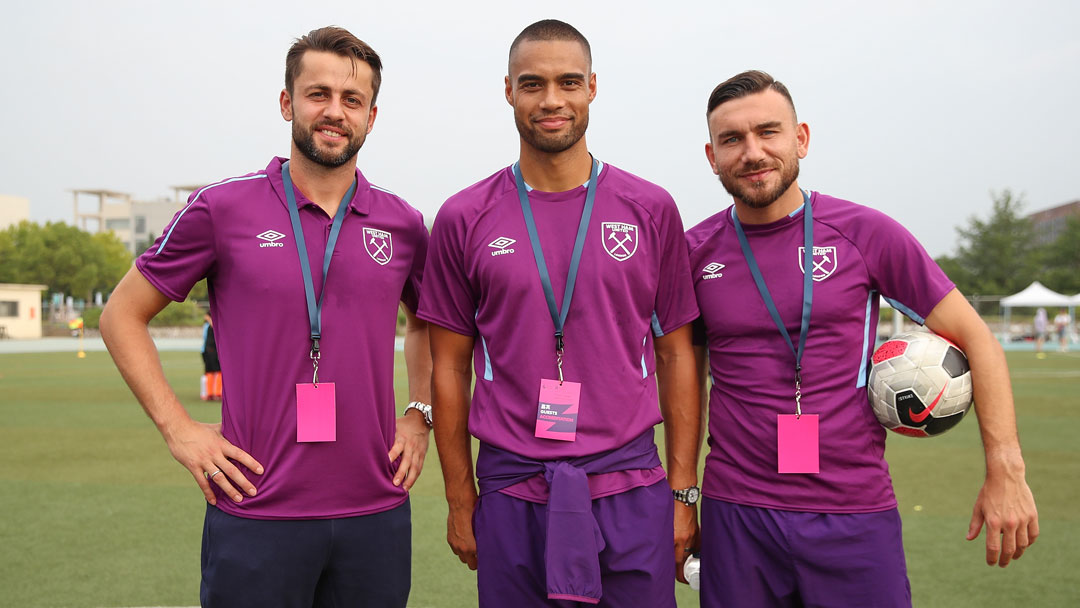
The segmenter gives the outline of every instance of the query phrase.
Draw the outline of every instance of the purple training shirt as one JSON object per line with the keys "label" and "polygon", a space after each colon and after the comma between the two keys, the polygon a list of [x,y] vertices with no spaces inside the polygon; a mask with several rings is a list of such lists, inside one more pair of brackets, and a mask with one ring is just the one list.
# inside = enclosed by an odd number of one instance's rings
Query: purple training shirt
{"label": "purple training shirt", "polygon": [[[752,506],[789,510],[840,513],[875,512],[897,506],[884,456],[885,433],[870,409],[865,383],[876,335],[879,295],[894,301],[897,307],[919,324],[954,286],[909,232],[879,211],[814,192],[812,196],[814,231],[814,282],[812,316],[802,364],[802,413],[819,415],[820,474],[777,474],[777,414],[795,414],[794,357],[770,316],[747,267],[732,221],[733,206],[707,219],[687,233],[693,278],[708,343],[713,386],[710,397],[709,446],[702,492],[711,498]],[[793,343],[797,343],[801,324],[803,222],[802,210],[768,225],[743,225],[749,243]]]}
{"label": "purple training shirt", "polygon": [[[695,319],[698,313],[690,280],[681,220],[671,196],[661,188],[607,164],[598,177],[594,210],[589,225],[571,307],[565,325],[564,379],[582,383],[576,441],[569,442],[534,437],[540,380],[557,378],[554,328],[536,267],[511,167],[507,168],[451,197],[441,208],[434,224],[419,317],[458,333],[476,337],[474,355],[476,383],[469,416],[469,431],[483,442],[529,458],[545,460],[579,457],[622,447],[660,421],[653,350],[653,332],[667,333]],[[530,199],[557,303],[561,306],[570,260],[585,197],[585,187],[558,193],[531,191]]]}
{"label": "purple training shirt", "polygon": [[[213,484],[220,509],[236,516],[263,519],[337,518],[386,511],[406,501],[407,493],[391,484],[397,466],[386,457],[394,437],[396,413],[393,385],[394,343],[399,300],[416,310],[428,237],[421,214],[395,195],[370,184],[357,170],[357,189],[345,217],[327,276],[323,311],[319,381],[336,383],[337,441],[322,443],[297,443],[295,385],[312,382],[308,317],[299,260],[279,169],[284,159],[274,158],[265,170],[198,189],[155,244],[137,260],[137,269],[162,293],[173,300],[182,301],[195,283],[207,276],[216,338],[223,372],[222,432],[227,439],[250,454],[266,468],[262,477],[243,470],[260,492],[236,505]],[[294,188],[312,271],[316,299],[323,292],[322,265],[332,218]]]}

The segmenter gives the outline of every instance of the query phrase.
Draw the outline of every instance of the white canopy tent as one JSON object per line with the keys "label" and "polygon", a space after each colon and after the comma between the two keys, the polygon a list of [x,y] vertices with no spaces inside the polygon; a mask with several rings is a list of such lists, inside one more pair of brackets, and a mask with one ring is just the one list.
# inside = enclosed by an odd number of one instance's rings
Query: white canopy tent
{"label": "white canopy tent", "polygon": [[1004,298],[999,302],[1003,309],[1005,333],[1002,337],[1007,342],[1009,337],[1008,333],[1010,313],[1011,308],[1022,307],[1046,307],[1069,308],[1070,321],[1073,316],[1073,309],[1080,301],[1080,294],[1070,297],[1047,288],[1038,281],[1034,281],[1022,291]]}

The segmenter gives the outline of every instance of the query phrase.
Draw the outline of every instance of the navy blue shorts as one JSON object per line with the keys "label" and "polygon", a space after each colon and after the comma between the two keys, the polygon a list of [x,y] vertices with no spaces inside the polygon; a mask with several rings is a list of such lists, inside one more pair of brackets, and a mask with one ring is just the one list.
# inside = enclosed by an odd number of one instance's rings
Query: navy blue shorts
{"label": "navy blue shorts", "polygon": [[858,514],[824,514],[757,508],[705,498],[701,508],[701,604],[703,608],[752,606],[793,608],[807,606],[911,607],[911,597],[901,536],[901,520],[897,510]]}
{"label": "navy blue shorts", "polygon": [[296,608],[325,607],[405,607],[410,590],[411,546],[410,505],[407,501],[400,506],[385,512],[349,518],[317,520],[261,520],[236,517],[208,504],[205,520],[202,544],[202,577],[200,598],[203,608],[269,607]]}

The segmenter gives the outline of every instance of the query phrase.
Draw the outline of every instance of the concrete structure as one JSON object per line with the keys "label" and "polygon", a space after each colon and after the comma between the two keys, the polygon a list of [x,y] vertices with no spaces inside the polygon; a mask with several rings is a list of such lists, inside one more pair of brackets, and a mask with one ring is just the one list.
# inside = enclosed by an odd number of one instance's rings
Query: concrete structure
{"label": "concrete structure", "polygon": [[42,325],[41,321],[42,311],[41,292],[48,287],[44,285],[0,284],[0,339],[6,338],[21,339],[34,339],[42,337]]}
{"label": "concrete structure", "polygon": [[0,230],[3,230],[24,220],[29,220],[29,199],[21,197],[0,194]]}
{"label": "concrete structure", "polygon": [[134,201],[130,194],[116,191],[83,189],[73,190],[74,226],[91,233],[112,231],[133,254],[148,246],[152,239],[160,235],[167,224],[186,201],[178,199],[181,193],[187,191],[186,187],[175,187],[176,200]]}
{"label": "concrete structure", "polygon": [[1080,218],[1080,200],[1072,202],[1034,213],[1027,216],[1031,223],[1033,230],[1033,242],[1038,246],[1043,246],[1051,244],[1064,232],[1067,221],[1071,217]]}

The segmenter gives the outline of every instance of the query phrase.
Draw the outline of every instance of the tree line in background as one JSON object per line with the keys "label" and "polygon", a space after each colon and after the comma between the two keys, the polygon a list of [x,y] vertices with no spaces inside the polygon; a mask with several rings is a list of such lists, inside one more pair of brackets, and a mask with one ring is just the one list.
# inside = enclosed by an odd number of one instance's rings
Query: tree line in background
{"label": "tree line in background", "polygon": [[0,232],[0,283],[46,284],[50,293],[61,293],[92,302],[94,292],[109,293],[130,267],[133,257],[122,242],[111,232],[92,234],[62,222],[49,222],[44,225],[23,221]]}
{"label": "tree line in background", "polygon": [[965,296],[1006,296],[1018,292],[1036,280],[1053,290],[1068,295],[1080,293],[1080,217],[1073,216],[1068,219],[1064,230],[1056,240],[1045,246],[1036,246],[1032,224],[1023,214],[1024,199],[1007,189],[991,195],[993,203],[989,218],[971,217],[967,226],[956,228],[958,239],[955,254],[937,257],[936,261]]}
{"label": "tree line in background", "polygon": [[[0,283],[43,284],[48,288],[42,298],[48,299],[48,294],[58,293],[86,302],[94,302],[94,293],[101,292],[106,298],[133,264],[134,257],[120,240],[110,231],[93,234],[61,222],[48,222],[43,225],[25,220],[0,232]],[[202,312],[193,300],[205,301],[207,295],[205,281],[201,281],[192,291],[188,301],[180,303],[173,302],[153,320],[155,325],[197,325],[202,323]],[[87,327],[96,327],[100,309],[88,308],[83,311]]]}
{"label": "tree line in background", "polygon": [[[1057,292],[1071,295],[1080,292],[1080,217],[1069,217],[1064,232],[1046,247],[1034,244],[1032,223],[1022,215],[1024,200],[1007,189],[991,195],[993,204],[989,218],[971,217],[967,226],[957,228],[958,239],[955,254],[939,256],[936,261],[966,296],[1003,296],[1018,292],[1036,279]],[[97,291],[108,295],[131,266],[134,257],[111,232],[92,234],[61,222],[49,222],[44,225],[23,221],[0,232],[0,283],[46,284],[50,293],[61,293],[90,302]],[[205,280],[192,289],[189,300],[205,301],[207,297]],[[185,307],[189,312],[197,309],[190,305]]]}

